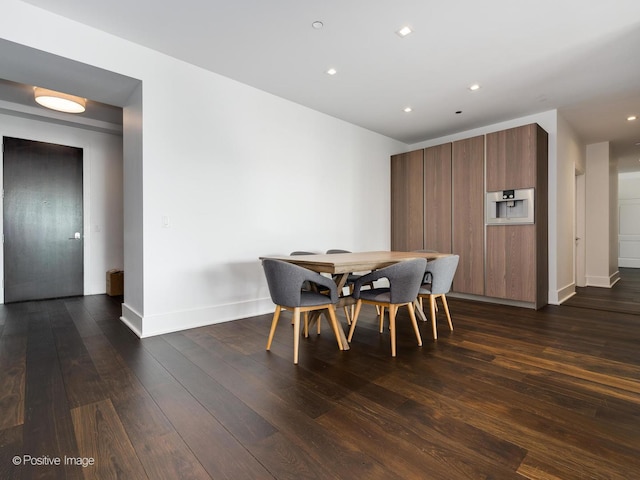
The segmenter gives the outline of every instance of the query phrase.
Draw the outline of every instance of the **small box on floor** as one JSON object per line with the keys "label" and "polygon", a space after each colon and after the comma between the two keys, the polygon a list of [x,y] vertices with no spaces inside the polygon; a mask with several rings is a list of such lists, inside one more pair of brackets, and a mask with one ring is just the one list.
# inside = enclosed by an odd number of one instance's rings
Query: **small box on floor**
{"label": "small box on floor", "polygon": [[124,274],[123,270],[117,269],[113,269],[106,272],[106,293],[110,296],[114,296],[123,295],[124,278]]}

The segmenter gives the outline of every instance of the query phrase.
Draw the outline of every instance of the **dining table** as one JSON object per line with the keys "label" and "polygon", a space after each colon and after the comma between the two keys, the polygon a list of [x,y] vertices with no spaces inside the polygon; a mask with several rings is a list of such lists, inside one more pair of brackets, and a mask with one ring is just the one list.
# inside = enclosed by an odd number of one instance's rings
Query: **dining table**
{"label": "dining table", "polygon": [[[365,251],[344,253],[276,256],[262,256],[260,260],[267,258],[285,261],[308,269],[317,272],[331,274],[336,284],[338,292],[342,292],[350,273],[359,272],[366,272],[382,268],[402,261],[419,258],[424,258],[428,260],[432,260],[450,255],[449,253],[430,252],[378,251]],[[355,301],[350,296],[341,296],[336,307],[341,308],[351,304]],[[345,350],[350,349],[343,329],[339,327],[340,340]],[[416,308],[423,321],[427,321],[421,309]],[[312,321],[317,321],[317,317],[312,316]]]}

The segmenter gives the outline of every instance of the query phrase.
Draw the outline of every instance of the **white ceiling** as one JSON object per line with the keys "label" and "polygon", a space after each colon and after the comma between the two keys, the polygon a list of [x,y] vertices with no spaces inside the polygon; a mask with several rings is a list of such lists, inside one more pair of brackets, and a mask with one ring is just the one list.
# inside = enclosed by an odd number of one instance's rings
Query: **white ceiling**
{"label": "white ceiling", "polygon": [[[31,4],[176,57],[231,78],[409,144],[556,108],[586,143],[610,141],[623,171],[640,169],[640,120],[627,122],[627,115],[640,115],[640,2],[636,0],[538,0],[534,3],[510,0],[458,1],[396,0],[185,0],[27,0]],[[394,33],[406,24],[415,31],[404,39]],[[477,81],[483,88],[473,93],[466,87]],[[322,21],[323,29],[311,28],[314,21]],[[333,77],[325,73],[331,66],[338,71]],[[414,109],[410,114],[402,111],[407,105]]]}

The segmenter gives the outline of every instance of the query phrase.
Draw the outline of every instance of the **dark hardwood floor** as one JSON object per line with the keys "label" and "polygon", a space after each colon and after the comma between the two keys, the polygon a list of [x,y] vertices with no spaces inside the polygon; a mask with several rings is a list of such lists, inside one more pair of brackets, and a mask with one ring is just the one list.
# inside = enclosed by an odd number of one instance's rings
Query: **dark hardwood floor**
{"label": "dark hardwood floor", "polygon": [[264,351],[271,315],[252,318],[140,340],[119,321],[119,299],[102,295],[0,306],[0,478],[247,479],[563,479],[640,479],[640,314],[632,305],[618,312],[618,302],[640,303],[640,270],[626,269],[614,289],[584,289],[565,306],[548,306],[539,311],[450,299],[455,331],[450,333],[440,316],[439,339],[432,342],[429,324],[420,324],[424,347],[417,347],[405,312],[398,319],[398,356],[391,359],[388,333],[378,334],[372,307],[359,322],[350,351],[339,352],[328,328],[301,341],[299,366],[292,364],[292,329],[286,320],[280,324],[271,353]]}

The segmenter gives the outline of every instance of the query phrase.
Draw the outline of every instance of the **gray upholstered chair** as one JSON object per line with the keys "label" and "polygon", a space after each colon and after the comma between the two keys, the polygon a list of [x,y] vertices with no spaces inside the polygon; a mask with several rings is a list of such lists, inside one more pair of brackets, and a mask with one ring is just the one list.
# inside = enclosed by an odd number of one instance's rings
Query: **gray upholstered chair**
{"label": "gray upholstered chair", "polygon": [[[317,254],[313,252],[303,251],[294,251],[290,253],[290,256],[307,255],[315,255]],[[303,286],[304,291],[305,290],[312,290],[312,288],[309,282],[305,282]]]}
{"label": "gray upholstered chair", "polygon": [[[345,285],[349,290],[350,295],[353,291],[353,287],[356,280],[362,276],[362,274],[357,274],[352,272],[348,274]],[[354,312],[354,305],[351,305],[351,308],[345,305],[344,310],[347,321],[350,326],[351,322]],[[351,251],[342,249],[330,249],[325,252],[328,254],[341,254],[352,253]],[[371,288],[373,288],[373,281],[367,285]],[[336,278],[334,275],[334,280]]]}
{"label": "gray upholstered chair", "polygon": [[[420,249],[416,250],[412,250],[415,252],[428,253],[437,253],[437,251],[436,250],[426,249]],[[431,279],[430,275],[429,274],[425,274],[425,278],[423,281],[423,283],[430,283]]]}
{"label": "gray upholstered chair", "polygon": [[454,330],[446,298],[446,294],[450,291],[452,283],[459,261],[459,255],[451,255],[428,262],[425,271],[425,279],[429,278],[431,283],[423,283],[420,288],[418,295],[422,307],[422,298],[428,298],[430,314],[434,339],[437,339],[436,310],[436,299],[440,298],[446,315],[450,330]]}
{"label": "gray upholstered chair", "polygon": [[[276,306],[273,317],[266,350],[270,350],[280,314],[283,309],[293,311],[294,339],[294,364],[298,364],[298,357],[300,330],[300,313],[305,313],[305,337],[308,336],[308,311],[327,310],[329,314],[330,323],[336,337],[339,348],[343,349],[338,330],[338,325],[334,305],[338,299],[337,289],[333,280],[318,273],[287,262],[273,259],[264,259],[262,263],[266,278],[271,298]],[[320,286],[323,293],[327,290],[328,294],[302,289],[305,281]]]}
{"label": "gray upholstered chair", "polygon": [[[426,268],[427,261],[422,258],[403,261],[374,271],[359,278],[354,285],[353,297],[357,300],[355,312],[347,341],[351,341],[359,315],[362,304],[370,304],[379,306],[381,313],[385,307],[389,312],[391,344],[391,356],[396,357],[396,327],[395,323],[397,311],[401,306],[407,306],[419,347],[422,343],[415,315],[414,306]],[[389,287],[366,290],[360,289],[363,285],[385,277],[389,282]]]}

